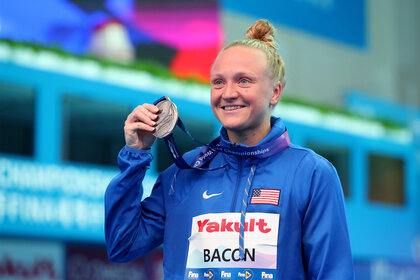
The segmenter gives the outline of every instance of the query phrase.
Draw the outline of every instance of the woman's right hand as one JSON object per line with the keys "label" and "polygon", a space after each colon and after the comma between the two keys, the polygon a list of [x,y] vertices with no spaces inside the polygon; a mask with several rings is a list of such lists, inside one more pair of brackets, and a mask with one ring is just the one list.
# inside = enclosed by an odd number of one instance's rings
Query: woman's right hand
{"label": "woman's right hand", "polygon": [[157,138],[151,134],[155,131],[156,121],[158,117],[159,108],[151,104],[145,103],[145,104],[137,106],[128,116],[125,122],[124,130],[126,145],[131,148],[138,149],[148,149],[152,146],[156,139]]}

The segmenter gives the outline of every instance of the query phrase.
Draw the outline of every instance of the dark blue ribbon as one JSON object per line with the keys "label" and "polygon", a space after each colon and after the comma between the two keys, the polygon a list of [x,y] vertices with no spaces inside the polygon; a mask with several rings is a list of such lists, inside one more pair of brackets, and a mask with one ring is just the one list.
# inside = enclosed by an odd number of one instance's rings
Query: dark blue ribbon
{"label": "dark blue ribbon", "polygon": [[[201,167],[215,157],[218,152],[221,152],[232,155],[259,158],[266,158],[279,152],[288,147],[291,143],[287,129],[283,134],[273,141],[253,147],[222,147],[220,144],[220,137],[218,137],[209,144],[205,144],[193,137],[178,116],[178,119],[176,125],[193,140],[201,145],[205,146],[200,152],[194,160],[191,165],[184,160],[177,147],[172,132],[164,138],[165,143],[175,164],[181,169],[189,169],[212,170],[214,169],[206,169]],[[161,101],[167,99],[167,97],[162,97],[155,101],[154,106]]]}

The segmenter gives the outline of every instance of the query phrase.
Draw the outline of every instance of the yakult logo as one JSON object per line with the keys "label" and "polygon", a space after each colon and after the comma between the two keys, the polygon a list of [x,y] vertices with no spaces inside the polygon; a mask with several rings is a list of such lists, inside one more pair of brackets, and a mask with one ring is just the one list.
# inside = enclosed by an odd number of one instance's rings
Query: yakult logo
{"label": "yakult logo", "polygon": [[[228,219],[222,219],[220,223],[216,221],[212,221],[209,219],[197,220],[198,232],[206,232],[210,233],[217,232],[240,232],[240,222],[229,222]],[[257,230],[263,233],[268,233],[272,230],[268,226],[267,222],[263,219],[250,219],[250,222],[245,222],[244,227],[244,232],[253,232]]]}

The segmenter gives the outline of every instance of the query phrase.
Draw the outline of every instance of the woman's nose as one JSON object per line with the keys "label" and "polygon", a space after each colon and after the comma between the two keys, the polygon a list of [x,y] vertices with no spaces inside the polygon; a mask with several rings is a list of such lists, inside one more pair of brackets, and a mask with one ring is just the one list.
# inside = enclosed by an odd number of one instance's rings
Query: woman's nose
{"label": "woman's nose", "polygon": [[237,88],[236,88],[234,83],[227,83],[222,95],[223,98],[226,99],[233,99],[237,98],[239,93],[238,94]]}

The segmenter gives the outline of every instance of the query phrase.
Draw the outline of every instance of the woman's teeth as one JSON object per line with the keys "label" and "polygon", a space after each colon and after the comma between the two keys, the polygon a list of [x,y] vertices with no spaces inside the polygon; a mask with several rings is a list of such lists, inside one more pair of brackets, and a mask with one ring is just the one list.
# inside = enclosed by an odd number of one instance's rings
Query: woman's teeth
{"label": "woman's teeth", "polygon": [[242,108],[242,106],[226,106],[225,105],[224,110],[233,110]]}

